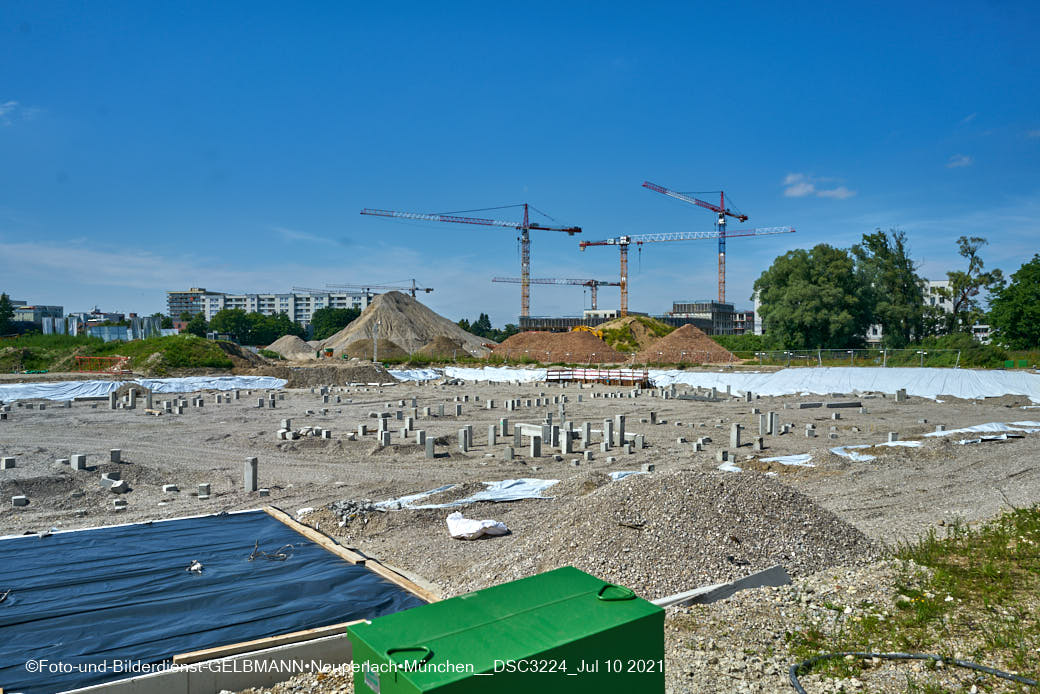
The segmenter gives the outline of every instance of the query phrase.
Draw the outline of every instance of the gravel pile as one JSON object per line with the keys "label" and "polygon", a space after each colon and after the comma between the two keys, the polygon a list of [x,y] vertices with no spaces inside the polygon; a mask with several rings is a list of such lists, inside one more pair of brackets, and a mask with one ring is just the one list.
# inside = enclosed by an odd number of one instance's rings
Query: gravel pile
{"label": "gravel pile", "polygon": [[294,335],[286,335],[281,337],[269,345],[266,349],[277,353],[286,359],[293,360],[301,360],[314,359],[316,350],[309,343]]}
{"label": "gravel pile", "polygon": [[452,321],[438,314],[408,295],[393,291],[377,295],[357,319],[322,343],[323,348],[333,348],[337,357],[345,347],[360,339],[371,339],[373,331],[378,327],[380,344],[387,340],[392,341],[406,353],[414,353],[439,336],[460,342],[468,353],[481,358],[489,352],[483,345],[484,340],[464,330]]}
{"label": "gravel pile", "polygon": [[531,358],[544,363],[560,362],[575,363],[625,363],[629,356],[615,350],[602,340],[587,332],[574,332],[556,333],[536,331],[529,331],[513,335],[493,348],[495,354],[513,359]]}
{"label": "gravel pile", "polygon": [[629,587],[650,600],[699,586],[731,579],[781,563],[791,575],[804,575],[830,566],[863,564],[878,557],[881,549],[858,530],[797,491],[769,478],[749,475],[726,475],[695,471],[680,471],[669,474],[639,475],[601,487],[545,515],[538,526],[515,542],[507,554],[495,555],[447,581],[446,593],[462,593],[567,565]]}

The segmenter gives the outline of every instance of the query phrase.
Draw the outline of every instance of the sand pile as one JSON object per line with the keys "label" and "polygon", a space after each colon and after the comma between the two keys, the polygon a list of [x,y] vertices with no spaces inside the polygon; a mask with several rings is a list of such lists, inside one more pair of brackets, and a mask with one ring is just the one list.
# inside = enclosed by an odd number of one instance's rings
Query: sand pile
{"label": "sand pile", "polygon": [[[725,475],[695,471],[683,471],[667,474],[637,475],[597,487],[549,512],[506,552],[470,566],[448,586],[453,595],[571,564],[600,578],[630,587],[645,598],[658,598],[709,583],[734,579],[781,563],[791,575],[804,575],[832,566],[865,564],[879,556],[880,548],[854,527],[799,492],[775,480],[760,475]],[[489,517],[491,511],[475,507],[466,517]]]}
{"label": "sand pile", "polygon": [[437,336],[429,343],[419,350],[419,354],[426,356],[452,358],[458,354],[464,354],[465,350],[461,342],[444,336]]}
{"label": "sand pile", "polygon": [[687,324],[656,341],[648,347],[637,354],[635,360],[639,363],[729,363],[737,360],[734,355],[714,341],[698,328],[691,324]]}
{"label": "sand pile", "polygon": [[291,360],[302,360],[315,358],[316,349],[307,342],[296,336],[292,335],[285,335],[269,345],[267,349],[277,353],[286,359]]}
{"label": "sand pile", "polygon": [[482,357],[488,354],[482,339],[463,330],[455,323],[431,310],[413,298],[398,291],[377,295],[361,315],[342,330],[325,340],[321,345],[333,348],[336,355],[341,354],[344,347],[360,339],[370,339],[378,321],[380,344],[385,340],[391,341],[407,353],[416,352],[440,335],[460,342],[469,354]]}
{"label": "sand pile", "polygon": [[[373,340],[366,338],[353,341],[343,347],[338,353],[352,358],[363,359],[373,359]],[[375,346],[377,350],[377,355],[378,360],[404,358],[409,354],[392,341],[380,338]]]}
{"label": "sand pile", "polygon": [[653,342],[675,330],[671,326],[646,316],[626,316],[598,325],[595,329],[604,332],[604,340],[611,346],[620,351],[627,352],[636,352],[650,346]]}
{"label": "sand pile", "polygon": [[617,364],[626,362],[629,356],[615,350],[598,338],[588,332],[577,332],[555,333],[535,331],[517,333],[493,348],[495,354],[510,359],[520,359],[527,357],[543,363],[561,362],[572,363],[604,363]]}

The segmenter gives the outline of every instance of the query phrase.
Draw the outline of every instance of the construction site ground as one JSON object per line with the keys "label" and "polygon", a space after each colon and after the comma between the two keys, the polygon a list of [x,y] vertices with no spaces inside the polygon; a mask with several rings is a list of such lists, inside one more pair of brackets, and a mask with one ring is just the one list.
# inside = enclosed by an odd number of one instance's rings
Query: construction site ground
{"label": "construction site ground", "polygon": [[[1005,509],[1040,503],[1040,434],[976,445],[955,445],[962,436],[925,438],[940,423],[948,429],[985,423],[1040,419],[1026,398],[1008,396],[979,400],[836,396],[758,398],[750,402],[735,397],[716,402],[658,398],[646,390],[637,398],[593,398],[593,393],[629,392],[615,387],[471,384],[334,388],[329,405],[309,388],[287,390],[275,409],[257,409],[257,392],[221,405],[207,392],[204,408],[186,407],[183,415],[150,416],[142,410],[108,410],[108,402],[75,402],[69,410],[48,402],[46,410],[14,406],[0,426],[0,454],[16,458],[16,468],[0,471],[0,535],[80,528],[277,505],[292,514],[309,507],[302,519],[344,543],[432,583],[446,596],[489,585],[559,562],[601,566],[606,576],[632,576],[631,587],[647,598],[737,577],[786,555],[797,586],[775,593],[759,591],[699,610],[691,627],[691,610],[670,610],[666,630],[669,692],[788,691],[782,624],[797,611],[784,602],[807,586],[835,583],[878,591],[892,570],[859,535],[889,546],[961,519],[973,522],[994,517]],[[465,543],[447,536],[446,509],[365,512],[344,525],[327,505],[342,500],[382,501],[451,484],[465,484],[464,493],[479,489],[482,482],[518,478],[561,479],[545,493],[554,499],[472,504],[461,509],[468,518],[503,520],[512,534]],[[628,454],[616,448],[603,454],[594,435],[591,462],[569,453],[558,462],[547,445],[539,458],[529,457],[526,443],[511,462],[502,458],[511,436],[489,449],[486,430],[505,416],[515,423],[541,424],[547,412],[559,423],[554,396],[567,395],[566,420],[600,429],[604,419],[626,414],[626,432],[644,435],[648,447]],[[747,518],[748,528],[711,526],[734,522],[721,507],[669,532],[652,517],[686,493],[709,497],[716,485],[731,505],[747,496],[749,507],[787,498],[798,508],[777,505],[765,520]],[[601,514],[612,505],[637,509],[640,517],[617,523],[616,537],[606,542],[591,525],[588,536],[546,527],[547,519],[566,517],[587,502]],[[804,548],[817,540],[809,531],[791,547],[769,547],[748,540],[796,511],[820,527],[833,562]],[[436,460],[428,460],[413,438],[401,441],[395,410],[409,411],[413,396],[419,410],[444,404],[446,416],[419,417],[413,426],[438,440]],[[871,448],[872,462],[855,462],[830,453],[830,447],[885,442],[889,431],[922,447]],[[751,451],[759,421],[751,408],[777,413],[792,433],[765,437],[765,452]],[[356,442],[346,439],[362,423],[375,430],[372,412],[391,412],[392,445],[382,448],[371,433]],[[98,482],[102,472],[118,471],[130,487],[125,510],[113,510],[115,495]],[[276,439],[281,420],[290,418],[294,429],[313,425],[331,430],[332,438]],[[243,461],[258,456],[260,486],[270,489],[269,499],[242,491]],[[860,400],[867,410],[797,409],[798,402]],[[638,550],[645,541],[677,546],[663,568]],[[760,458],[809,453],[814,468],[762,462]],[[611,483],[604,473],[641,468],[652,463],[655,472]],[[459,452],[457,431],[472,424],[476,442],[468,453]],[[743,472],[719,471],[716,452],[726,449]],[[548,405],[505,411],[505,399],[541,399]],[[56,460],[86,453],[89,470],[76,472]],[[730,424],[744,425],[744,447],[730,449]],[[309,691],[315,682],[299,678],[272,691]],[[326,681],[320,691],[350,691],[347,681]],[[213,495],[201,501],[195,492],[199,483],[211,483]],[[29,506],[12,508],[13,495],[27,495]],[[109,449],[121,449],[123,463],[109,463]],[[702,452],[694,452],[692,441],[710,436]],[[817,438],[803,435],[809,423],[816,424]],[[704,630],[724,617],[729,627]],[[450,414],[463,396],[461,417]],[[643,526],[654,529],[654,538],[640,534]],[[682,564],[684,551],[690,553],[690,570]],[[654,412],[658,423],[640,422]],[[903,691],[879,685],[871,691]],[[181,491],[163,493],[171,483]]]}

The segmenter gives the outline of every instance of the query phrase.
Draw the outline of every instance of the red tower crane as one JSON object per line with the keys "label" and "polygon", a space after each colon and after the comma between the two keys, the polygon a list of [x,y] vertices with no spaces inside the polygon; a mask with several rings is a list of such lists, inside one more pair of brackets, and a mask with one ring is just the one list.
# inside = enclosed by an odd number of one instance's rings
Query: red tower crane
{"label": "red tower crane", "polygon": [[724,191],[719,192],[719,205],[704,201],[687,194],[674,191],[650,182],[646,181],[641,185],[649,189],[679,200],[711,210],[717,214],[716,228],[718,233],[718,281],[719,303],[725,303],[726,274],[726,238],[734,235],[726,233],[726,216],[732,217],[742,222],[747,221],[748,216],[727,208]]}
{"label": "red tower crane", "polygon": [[530,247],[529,230],[538,230],[564,232],[572,236],[582,231],[581,227],[560,227],[543,225],[529,220],[529,204],[523,203],[523,221],[516,222],[443,214],[434,214],[412,213],[366,208],[360,214],[408,219],[469,224],[513,228],[520,231],[521,257],[521,309],[520,316],[525,317],[529,316],[530,300]]}
{"label": "red tower crane", "polygon": [[[718,238],[723,242],[722,233],[717,231],[711,232],[688,232],[648,234],[624,236],[598,241],[584,241],[579,244],[582,251],[591,246],[618,246],[620,253],[620,281],[621,293],[620,312],[622,316],[627,315],[628,305],[628,248],[633,243],[639,246],[645,243],[712,239]],[[724,231],[725,238],[772,235],[784,233],[794,233],[795,229],[791,227],[771,227],[745,230]],[[720,298],[725,298],[723,289]]]}
{"label": "red tower crane", "polygon": [[[534,278],[528,280],[530,284],[565,285],[577,285],[586,287],[590,289],[591,310],[597,309],[597,290],[599,286],[621,286],[621,282],[615,282],[590,279],[568,279],[546,278]],[[492,282],[501,283],[523,283],[522,278],[505,278],[497,277],[492,279]]]}

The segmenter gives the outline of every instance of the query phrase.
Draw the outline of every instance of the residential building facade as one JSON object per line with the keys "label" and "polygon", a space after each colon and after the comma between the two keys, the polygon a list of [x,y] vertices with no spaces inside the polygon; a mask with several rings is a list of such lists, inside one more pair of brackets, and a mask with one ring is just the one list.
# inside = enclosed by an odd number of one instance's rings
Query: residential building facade
{"label": "residential building facade", "polygon": [[168,316],[178,320],[184,311],[192,315],[200,313],[209,321],[218,312],[225,309],[240,309],[248,313],[256,312],[265,315],[285,314],[292,320],[305,326],[309,324],[315,311],[326,308],[363,310],[370,304],[374,293],[333,291],[323,292],[259,293],[235,294],[208,291],[203,288],[193,288],[185,292],[167,292]]}

